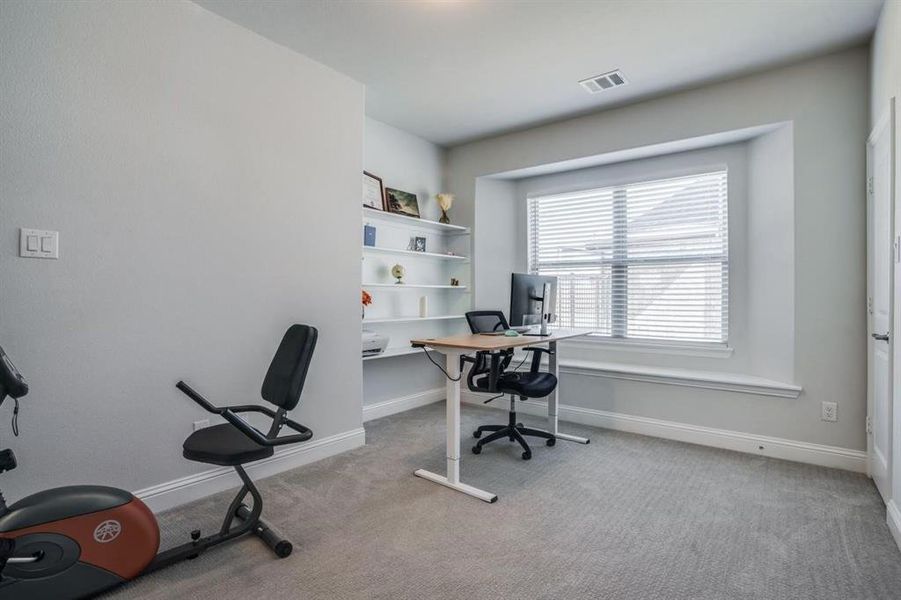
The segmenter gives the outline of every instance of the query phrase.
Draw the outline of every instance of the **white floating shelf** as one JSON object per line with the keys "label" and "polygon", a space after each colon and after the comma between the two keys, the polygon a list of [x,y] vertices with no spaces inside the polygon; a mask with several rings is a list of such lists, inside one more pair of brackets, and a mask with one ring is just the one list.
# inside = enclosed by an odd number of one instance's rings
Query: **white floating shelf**
{"label": "white floating shelf", "polygon": [[467,286],[436,285],[430,284],[410,284],[406,283],[402,284],[384,283],[364,283],[362,283],[362,288],[389,288],[398,290],[409,289],[439,289],[462,290],[466,290]]}
{"label": "white floating shelf", "polygon": [[410,347],[399,347],[395,348],[388,348],[380,354],[362,357],[362,361],[367,361],[392,357],[410,355],[420,353],[422,353],[422,349]]}
{"label": "white floating shelf", "polygon": [[443,315],[441,316],[417,317],[397,317],[383,318],[363,319],[363,324],[388,323],[413,322],[419,321],[442,320],[452,320],[465,318],[465,315]]}
{"label": "white floating shelf", "polygon": [[364,252],[380,253],[385,254],[393,254],[438,259],[457,261],[468,261],[469,257],[463,256],[453,255],[415,251],[367,246],[363,245],[362,248]]}
{"label": "white floating shelf", "polygon": [[450,234],[469,234],[471,230],[467,227],[443,223],[381,211],[364,207],[363,216],[363,221],[379,220],[385,222],[394,222],[400,225],[433,231],[437,231]]}

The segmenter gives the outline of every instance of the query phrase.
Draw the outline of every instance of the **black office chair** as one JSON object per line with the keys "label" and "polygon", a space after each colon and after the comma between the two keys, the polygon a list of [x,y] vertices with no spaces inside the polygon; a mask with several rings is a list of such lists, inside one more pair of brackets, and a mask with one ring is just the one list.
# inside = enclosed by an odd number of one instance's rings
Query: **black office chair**
{"label": "black office chair", "polygon": [[[546,397],[556,388],[557,379],[553,374],[539,371],[542,353],[551,354],[549,349],[537,347],[527,347],[523,350],[533,352],[530,372],[506,372],[513,358],[513,350],[494,351],[478,351],[475,356],[461,356],[461,362],[473,364],[467,376],[467,385],[471,391],[499,394],[510,394],[509,420],[507,425],[484,425],[477,428],[472,435],[479,439],[485,431],[492,433],[479,441],[472,449],[474,454],[480,454],[484,445],[503,438],[518,442],[523,449],[522,460],[529,460],[533,454],[524,436],[544,438],[548,446],[555,446],[556,437],[547,431],[525,427],[522,423],[517,423],[515,404],[517,395],[521,399]],[[465,314],[472,333],[491,333],[510,329],[502,311],[472,311]]]}
{"label": "black office chair", "polygon": [[[219,533],[200,540],[200,531],[191,532],[196,544],[206,547],[226,541],[252,531],[271,547],[279,557],[289,556],[293,545],[260,518],[263,502],[259,492],[243,468],[244,464],[273,456],[275,446],[304,442],[312,438],[313,432],[308,428],[288,418],[287,413],[296,407],[299,401],[318,337],[318,331],[313,326],[294,324],[287,330],[272,360],[262,385],[261,393],[262,399],[278,408],[274,411],[260,405],[242,405],[219,408],[213,405],[181,380],[176,387],[207,411],[222,417],[228,422],[194,431],[183,443],[183,455],[186,459],[203,463],[234,467],[243,485],[231,503]],[[243,418],[238,413],[259,412],[273,419],[265,435]],[[185,550],[180,547],[159,555],[153,566],[154,570],[184,558]],[[278,436],[283,426],[295,430],[295,434]],[[253,500],[252,508],[242,502],[249,492]],[[236,520],[240,524],[231,527]]]}

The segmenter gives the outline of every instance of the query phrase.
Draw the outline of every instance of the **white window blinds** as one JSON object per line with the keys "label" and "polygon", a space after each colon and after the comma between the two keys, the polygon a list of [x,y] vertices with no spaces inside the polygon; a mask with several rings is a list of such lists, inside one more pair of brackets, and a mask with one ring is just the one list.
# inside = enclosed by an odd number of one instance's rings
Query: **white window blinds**
{"label": "white window blinds", "polygon": [[727,172],[723,170],[690,176],[529,198],[529,257],[531,273],[558,276],[557,318],[560,326],[591,328],[608,337],[726,344],[728,337],[728,255]]}

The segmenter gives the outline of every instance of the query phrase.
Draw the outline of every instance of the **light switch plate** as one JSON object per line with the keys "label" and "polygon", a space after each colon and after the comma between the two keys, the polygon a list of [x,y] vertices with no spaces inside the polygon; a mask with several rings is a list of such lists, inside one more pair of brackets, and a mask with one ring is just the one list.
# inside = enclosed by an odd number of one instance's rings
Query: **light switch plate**
{"label": "light switch plate", "polygon": [[55,259],[59,259],[59,232],[55,231],[20,228],[20,257]]}

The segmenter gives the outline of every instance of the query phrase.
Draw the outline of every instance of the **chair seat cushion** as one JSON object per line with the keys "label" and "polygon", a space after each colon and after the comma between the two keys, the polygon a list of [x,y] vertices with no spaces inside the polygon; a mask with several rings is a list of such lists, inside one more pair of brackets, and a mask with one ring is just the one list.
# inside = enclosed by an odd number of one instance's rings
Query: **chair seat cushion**
{"label": "chair seat cushion", "polygon": [[[506,373],[502,375],[498,383],[498,391],[533,398],[540,398],[548,395],[556,388],[558,379],[552,374],[544,372],[534,373],[528,372],[526,373]],[[487,376],[476,381],[477,385],[487,390],[488,384]]]}
{"label": "chair seat cushion", "polygon": [[183,445],[183,456],[187,459],[198,462],[227,466],[243,464],[272,456],[274,452],[274,448],[259,445],[229,423],[226,423],[201,429],[191,434],[185,441]]}

